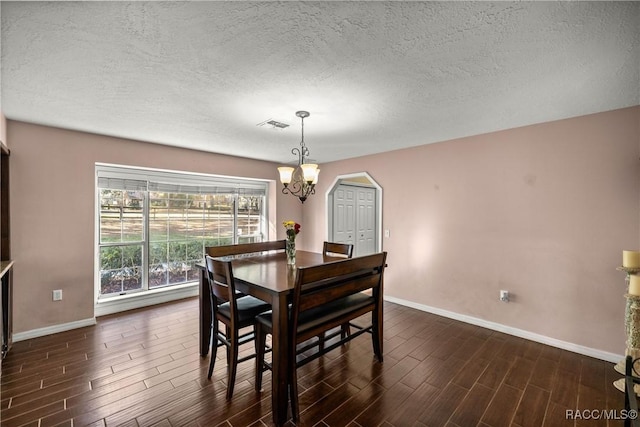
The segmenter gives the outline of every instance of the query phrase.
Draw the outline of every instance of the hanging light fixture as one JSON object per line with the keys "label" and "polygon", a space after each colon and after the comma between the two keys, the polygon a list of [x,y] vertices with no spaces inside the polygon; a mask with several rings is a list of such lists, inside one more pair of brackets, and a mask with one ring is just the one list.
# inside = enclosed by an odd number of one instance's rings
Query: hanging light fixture
{"label": "hanging light fixture", "polygon": [[320,171],[317,164],[309,163],[305,163],[309,155],[309,151],[304,142],[304,119],[311,114],[306,111],[297,111],[296,116],[301,118],[302,128],[302,138],[300,144],[300,148],[295,147],[291,150],[293,154],[298,156],[298,165],[296,168],[290,167],[279,167],[280,180],[283,185],[282,192],[285,194],[290,194],[299,198],[303,204],[309,195],[315,194],[315,187],[318,177]]}

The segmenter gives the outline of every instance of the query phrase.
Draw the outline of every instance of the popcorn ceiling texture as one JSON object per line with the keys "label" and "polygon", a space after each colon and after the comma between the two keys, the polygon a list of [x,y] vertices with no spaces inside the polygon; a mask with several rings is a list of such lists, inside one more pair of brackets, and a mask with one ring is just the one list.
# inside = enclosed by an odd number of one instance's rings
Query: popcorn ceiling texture
{"label": "popcorn ceiling texture", "polygon": [[[621,108],[640,104],[640,3],[626,2],[1,2],[2,28],[2,112],[11,119],[190,148],[282,162],[296,160],[288,151],[300,140],[300,123],[294,112],[303,109],[312,113],[305,121],[305,138],[313,159],[324,162]],[[282,131],[255,125],[269,118],[292,125]]]}

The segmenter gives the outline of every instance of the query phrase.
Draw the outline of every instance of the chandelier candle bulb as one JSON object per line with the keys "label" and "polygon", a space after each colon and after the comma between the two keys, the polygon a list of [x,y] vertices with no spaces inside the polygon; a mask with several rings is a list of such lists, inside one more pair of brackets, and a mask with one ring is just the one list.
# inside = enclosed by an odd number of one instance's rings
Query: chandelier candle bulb
{"label": "chandelier candle bulb", "polygon": [[629,275],[629,286],[628,293],[633,295],[640,296],[640,276],[638,275],[633,274]]}
{"label": "chandelier candle bulb", "polygon": [[283,185],[287,185],[291,182],[292,178],[292,175],[294,171],[294,168],[290,167],[278,167],[278,169],[280,176],[281,183],[285,184]]}
{"label": "chandelier candle bulb", "polygon": [[635,251],[623,250],[623,267],[630,268],[640,268],[640,251]]}
{"label": "chandelier candle bulb", "polygon": [[304,180],[308,182],[309,183],[313,183],[313,181],[317,181],[317,174],[316,172],[317,168],[317,164],[302,164],[301,167],[303,172]]}

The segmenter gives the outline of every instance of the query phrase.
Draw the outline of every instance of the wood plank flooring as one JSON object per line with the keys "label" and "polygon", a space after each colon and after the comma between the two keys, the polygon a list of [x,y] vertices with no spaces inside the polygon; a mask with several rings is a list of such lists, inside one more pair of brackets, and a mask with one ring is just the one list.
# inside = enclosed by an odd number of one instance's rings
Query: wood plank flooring
{"label": "wood plank flooring", "polygon": [[[385,303],[384,363],[375,362],[368,333],[299,369],[301,426],[469,427],[532,426],[622,426],[621,420],[567,420],[566,410],[622,410],[624,397],[611,384],[619,376],[609,363],[390,303]],[[197,298],[100,318],[95,326],[16,343],[2,365],[0,408],[1,426],[191,426],[258,427],[271,425],[270,374],[265,374],[262,392],[255,392],[253,387],[254,361],[240,363],[233,400],[226,402],[226,362],[224,349],[220,348],[212,381],[206,378],[209,359],[200,357],[198,351],[198,317]]]}

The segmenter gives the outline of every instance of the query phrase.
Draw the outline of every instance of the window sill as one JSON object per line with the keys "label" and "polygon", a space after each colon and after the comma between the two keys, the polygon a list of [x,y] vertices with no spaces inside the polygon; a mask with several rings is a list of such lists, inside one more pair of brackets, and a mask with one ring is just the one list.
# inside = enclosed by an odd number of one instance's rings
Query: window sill
{"label": "window sill", "polygon": [[185,298],[199,295],[198,282],[191,282],[184,284],[125,295],[120,295],[112,297],[99,299],[96,303],[94,309],[94,316],[97,317],[121,312]]}

